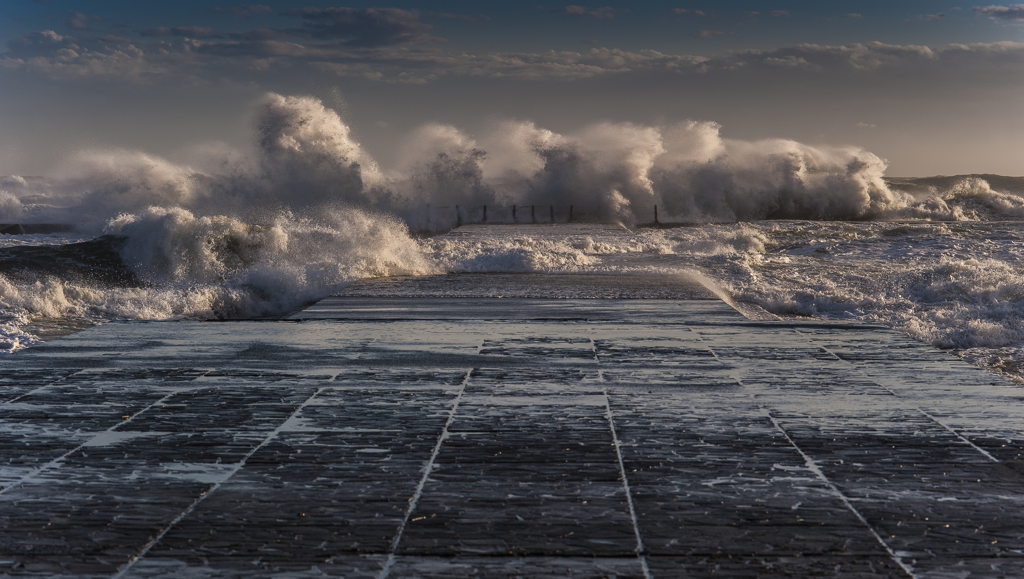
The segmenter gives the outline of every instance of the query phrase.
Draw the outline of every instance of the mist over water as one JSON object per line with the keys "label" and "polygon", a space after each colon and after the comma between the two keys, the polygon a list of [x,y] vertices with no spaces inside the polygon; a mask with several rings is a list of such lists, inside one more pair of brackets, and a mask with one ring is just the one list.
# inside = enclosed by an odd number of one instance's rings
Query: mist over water
{"label": "mist over water", "polygon": [[[97,321],[115,319],[234,318],[280,315],[321,298],[362,277],[453,272],[615,273],[629,276],[697,269],[738,298],[780,315],[862,319],[883,323],[996,368],[1015,368],[1024,342],[1020,252],[1024,236],[1018,225],[993,223],[1024,220],[1024,191],[1019,181],[991,178],[894,180],[885,176],[886,161],[854,146],[814,146],[783,139],[748,141],[723,138],[718,123],[692,120],[654,125],[600,122],[563,135],[524,120],[504,120],[486,134],[470,135],[454,126],[429,123],[398,141],[394,166],[380,166],[354,137],[345,121],[315,98],[267,94],[254,106],[252,147],[244,151],[210,144],[197,147],[197,164],[183,165],[136,150],[89,150],[74,154],[43,181],[14,176],[0,180],[0,223],[72,223],[77,231],[61,236],[0,236],[0,248],[84,241],[100,236],[131,276],[88,278],[27,267],[12,253],[0,255],[0,350],[14,350],[37,342],[31,325],[40,318]],[[461,222],[481,221],[486,205],[488,222],[512,222],[511,205],[520,207],[519,221],[566,221],[571,205],[575,219],[633,225],[652,221],[656,204],[660,221],[707,224],[672,230],[642,230],[628,235],[539,237],[517,228],[484,241],[465,242],[453,237],[417,238],[409,232],[444,231]],[[69,245],[60,259],[95,259],[95,245]],[[995,243],[981,254],[978,245]]]}
{"label": "mist over water", "polygon": [[508,120],[498,124],[490,134],[473,137],[451,125],[427,124],[395,144],[400,156],[394,167],[382,167],[359,145],[345,121],[315,98],[268,94],[253,108],[253,149],[244,152],[210,145],[202,147],[202,166],[185,166],[135,150],[84,150],[64,162],[45,183],[30,183],[17,176],[0,182],[0,219],[64,220],[99,232],[109,219],[155,207],[179,207],[203,215],[226,215],[253,220],[253,211],[301,210],[325,205],[357,207],[396,215],[415,229],[423,226],[427,206],[452,209],[445,222],[443,216],[433,216],[438,231],[454,225],[456,204],[469,213],[489,204],[491,221],[505,219],[508,206],[574,206],[589,219],[630,223],[650,221],[657,204],[663,221],[728,222],[770,219],[861,220],[922,219],[958,220],[1013,218],[1024,216],[1024,203],[1019,196],[991,190],[985,182],[961,183],[943,190],[908,192],[890,187],[884,179],[885,161],[858,147],[815,147],[789,140],[746,141],[722,138],[719,125],[709,121],[686,121],[655,126],[602,122],[562,136],[528,121]]}

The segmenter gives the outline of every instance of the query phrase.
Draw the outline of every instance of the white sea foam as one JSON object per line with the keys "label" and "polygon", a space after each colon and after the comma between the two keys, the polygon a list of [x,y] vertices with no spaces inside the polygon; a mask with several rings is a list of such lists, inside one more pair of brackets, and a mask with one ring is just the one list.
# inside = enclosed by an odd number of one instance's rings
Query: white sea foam
{"label": "white sea foam", "polygon": [[259,223],[249,223],[223,216],[196,216],[184,209],[152,207],[138,214],[124,214],[110,221],[106,232],[126,238],[121,257],[144,284],[139,287],[110,286],[48,276],[33,280],[0,276],[0,307],[5,319],[0,320],[0,349],[17,349],[38,341],[25,327],[38,318],[61,318],[100,322],[108,319],[247,318],[282,314],[325,296],[360,278],[379,276],[424,274],[436,271],[434,263],[427,259],[400,220],[352,208],[323,207],[300,214],[272,213]]}
{"label": "white sea foam", "polygon": [[255,105],[253,116],[253,151],[246,153],[218,144],[203,145],[197,166],[184,165],[137,151],[89,150],[72,155],[45,184],[9,178],[0,185],[0,211],[12,215],[27,211],[31,219],[68,220],[98,228],[117,213],[136,213],[150,207],[179,207],[204,215],[243,216],[252,207],[296,210],[326,204],[346,204],[389,212],[402,218],[414,229],[444,230],[457,223],[456,204],[469,221],[482,217],[481,207],[490,206],[489,221],[511,221],[510,206],[558,206],[563,221],[567,205],[591,219],[631,223],[653,220],[653,207],[658,204],[662,221],[727,222],[785,218],[845,220],[928,219],[955,220],[1012,219],[1024,218],[1024,199],[1015,193],[993,190],[984,179],[967,180],[943,190],[933,189],[912,194],[891,188],[884,179],[886,161],[858,147],[811,146],[786,139],[748,141],[723,138],[716,122],[695,121],[658,125],[602,122],[562,135],[523,120],[497,122],[489,133],[472,136],[451,125],[427,124],[397,143],[399,163],[384,170],[359,143],[341,117],[314,98],[268,94]]}
{"label": "white sea foam", "polygon": [[[137,151],[92,150],[75,153],[44,182],[8,176],[0,184],[0,220],[73,223],[80,228],[70,242],[102,233],[122,236],[121,258],[143,284],[103,286],[49,275],[0,277],[0,349],[15,349],[35,341],[28,322],[39,317],[83,320],[248,317],[279,314],[326,295],[361,277],[438,272],[598,273],[637,276],[697,270],[735,298],[757,304],[778,315],[860,319],[888,324],[916,337],[998,367],[1024,360],[1023,229],[997,220],[1024,220],[1024,196],[978,177],[928,186],[892,187],[884,178],[886,161],[861,148],[813,146],[787,140],[748,141],[723,138],[716,122],[696,121],[650,125],[602,122],[561,134],[522,120],[499,121],[486,133],[472,136],[454,125],[427,124],[396,143],[398,163],[383,168],[361,147],[343,118],[314,98],[268,94],[254,106],[252,150],[242,152],[217,143],[198,146],[191,165]],[[487,236],[412,238],[408,230],[446,230],[460,221],[481,220],[486,204],[489,222],[513,221],[511,205],[521,208],[517,220],[564,221],[572,205],[578,218],[631,225],[652,220],[656,204],[661,220],[707,223],[700,227],[631,232],[623,228],[526,230],[513,227]]]}

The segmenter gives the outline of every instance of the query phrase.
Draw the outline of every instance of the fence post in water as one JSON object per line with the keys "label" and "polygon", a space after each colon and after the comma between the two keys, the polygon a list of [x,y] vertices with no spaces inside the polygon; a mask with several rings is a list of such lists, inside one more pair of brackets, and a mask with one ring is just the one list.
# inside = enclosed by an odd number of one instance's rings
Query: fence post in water
{"label": "fence post in water", "polygon": [[516,223],[516,205],[513,205],[512,208],[512,213],[513,223]]}
{"label": "fence post in water", "polygon": [[554,214],[553,205],[551,205],[550,208],[550,217],[549,221],[550,223],[554,223]]}
{"label": "fence post in water", "polygon": [[659,223],[658,218],[658,210],[657,205],[654,205],[654,223],[657,224]]}
{"label": "fence post in water", "polygon": [[570,205],[569,212],[568,222],[571,223],[573,220],[573,205]]}
{"label": "fence post in water", "polygon": [[483,217],[482,221],[486,223],[487,221],[487,207],[485,204],[483,207]]}
{"label": "fence post in water", "polygon": [[455,205],[455,209],[457,222],[457,227],[461,227],[462,223],[461,216],[458,205]]}
{"label": "fence post in water", "polygon": [[531,205],[531,222],[535,224],[536,222],[535,209],[535,205]]}

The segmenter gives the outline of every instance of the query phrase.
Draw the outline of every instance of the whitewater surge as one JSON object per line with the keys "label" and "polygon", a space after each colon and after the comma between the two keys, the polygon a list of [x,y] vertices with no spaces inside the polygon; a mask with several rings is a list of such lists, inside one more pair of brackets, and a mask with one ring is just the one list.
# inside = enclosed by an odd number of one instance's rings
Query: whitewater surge
{"label": "whitewater surge", "polygon": [[151,206],[186,209],[200,215],[223,215],[246,218],[252,209],[300,210],[324,205],[360,207],[396,215],[414,230],[446,231],[460,220],[456,205],[470,219],[480,219],[482,206],[490,206],[489,222],[511,220],[510,206],[576,207],[576,216],[593,221],[619,221],[628,225],[652,220],[656,204],[662,221],[710,223],[778,219],[851,220],[921,219],[955,220],[1020,218],[1024,211],[1020,197],[989,189],[984,181],[959,184],[957,191],[891,188],[885,179],[886,161],[862,148],[813,146],[782,139],[751,141],[724,138],[719,125],[709,121],[687,121],[648,126],[629,123],[600,122],[570,134],[559,134],[524,120],[503,120],[488,134],[472,136],[451,125],[427,124],[395,144],[400,156],[394,167],[381,167],[354,137],[345,120],[315,98],[269,94],[254,106],[252,149],[236,151],[222,144],[201,145],[200,166],[189,166],[134,150],[86,150],[71,156],[44,183],[11,176],[0,183],[0,218],[75,223],[82,230],[98,231],[120,213],[139,213]]}
{"label": "whitewater surge", "polygon": [[[39,341],[30,328],[41,319],[71,319],[97,323],[114,319],[223,319],[279,316],[333,293],[359,278],[395,275],[418,275],[437,271],[399,219],[353,208],[321,208],[298,214],[287,212],[269,213],[264,220],[247,222],[224,216],[196,216],[185,209],[152,207],[137,214],[122,214],[107,223],[104,239],[111,240],[134,283],[124,283],[123,277],[86,279],[77,276],[38,272],[19,263],[0,274],[0,350],[16,350]],[[68,242],[51,250],[66,261],[75,259],[74,249],[84,244],[72,238],[64,239],[49,236],[37,241]],[[12,264],[11,252],[1,248],[19,240],[5,237],[0,242],[0,267]],[[80,261],[94,257],[95,244],[88,243],[89,254],[76,257]]]}
{"label": "whitewater surge", "polygon": [[[1024,359],[1022,267],[1024,192],[1020,179],[1001,177],[894,179],[885,177],[886,161],[856,146],[813,146],[785,139],[750,141],[726,138],[717,122],[689,120],[648,125],[601,121],[561,135],[527,120],[502,120],[487,134],[471,135],[453,125],[428,123],[396,142],[397,162],[383,167],[366,151],[342,117],[313,97],[267,94],[252,107],[252,146],[240,151],[219,143],[197,145],[194,164],[185,164],[139,151],[106,149],[78,151],[42,180],[11,176],[0,179],[0,223],[57,223],[74,225],[74,231],[56,235],[0,236],[0,351],[12,351],[38,342],[40,319],[93,324],[114,319],[223,319],[279,316],[367,277],[443,273],[543,273],[636,276],[686,273],[702,275],[735,299],[755,304],[779,316],[863,320],[884,324],[993,368],[1015,372]],[[569,220],[621,224],[616,228],[592,230],[511,228],[488,238],[428,237],[467,222],[483,222],[485,205],[488,222]],[[660,221],[705,225],[672,229],[636,229],[652,219],[657,204]]]}
{"label": "whitewater surge", "polygon": [[608,231],[601,235],[562,232],[541,226],[507,226],[507,234],[497,230],[488,237],[441,236],[424,242],[431,255],[449,271],[576,274],[581,287],[589,274],[621,275],[623,288],[648,276],[703,275],[735,301],[754,304],[785,319],[857,320],[885,325],[987,367],[1024,380],[1024,222],[997,221],[943,222],[854,222],[778,220],[659,229]]}

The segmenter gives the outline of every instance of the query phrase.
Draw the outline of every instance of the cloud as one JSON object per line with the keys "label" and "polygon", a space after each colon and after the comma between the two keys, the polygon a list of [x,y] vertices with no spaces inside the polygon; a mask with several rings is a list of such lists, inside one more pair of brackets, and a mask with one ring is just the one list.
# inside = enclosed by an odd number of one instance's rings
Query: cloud
{"label": "cloud", "polygon": [[759,16],[784,17],[791,15],[788,10],[774,10],[766,13],[762,12],[755,11],[745,12],[744,15],[749,18],[755,18]]}
{"label": "cloud", "polygon": [[167,52],[148,56],[144,47],[129,39],[111,36],[80,38],[58,34],[50,29],[12,39],[8,44],[8,52],[0,56],[0,69],[26,72],[57,80],[76,79],[106,79],[142,83],[180,71],[188,56],[179,52]]}
{"label": "cloud", "polygon": [[[741,78],[762,73],[773,76],[828,75],[828,82],[841,82],[845,78],[859,83],[868,78],[953,77],[960,73],[1005,78],[1024,77],[1024,43],[1007,42],[939,47],[872,43],[837,46],[805,44],[769,50],[732,51],[711,57],[662,53],[654,50],[629,51],[597,47],[586,51],[512,52],[476,52],[445,50],[438,46],[360,46],[331,40],[287,39],[288,32],[267,28],[204,38],[171,34],[153,40],[62,35],[50,30],[23,35],[8,42],[8,50],[0,54],[0,68],[4,74],[17,71],[58,79],[99,78],[146,84],[162,77],[194,82],[228,79],[251,82],[254,75],[294,72],[298,74],[318,73],[392,83],[423,84],[447,77],[509,79],[528,81],[575,81],[606,76],[642,75],[646,78]],[[709,29],[703,36],[709,38],[722,34]]]}
{"label": "cloud", "polygon": [[761,62],[766,65],[775,67],[798,68],[813,70],[820,70],[820,66],[814,64],[807,60],[806,58],[792,55],[784,56],[770,56],[765,58]]}
{"label": "cloud", "polygon": [[444,76],[459,76],[514,79],[529,81],[552,80],[571,81],[613,74],[627,74],[646,70],[675,71],[692,70],[707,59],[702,57],[669,55],[651,50],[632,52],[615,49],[595,48],[585,52],[510,53],[456,54],[432,50],[414,51],[403,49],[382,48],[371,52],[350,53],[348,59],[314,63],[319,70],[340,76],[353,76],[393,83],[425,83]]}
{"label": "cloud", "polygon": [[256,15],[265,14],[273,12],[272,8],[267,5],[258,4],[256,5],[248,5],[229,7],[226,8],[216,7],[208,11],[214,14],[231,14],[240,18],[249,18]]}
{"label": "cloud", "polygon": [[619,13],[624,10],[617,10],[610,7],[605,7],[590,9],[583,6],[575,5],[569,5],[564,8],[564,14],[572,16],[595,18],[596,19],[612,19]]}
{"label": "cloud", "polygon": [[370,47],[402,45],[436,42],[443,40],[429,34],[432,26],[419,20],[419,12],[392,8],[370,8],[364,9],[342,8],[305,8],[301,10],[284,12],[285,15],[300,16],[303,20],[303,28],[294,32],[320,39],[336,39],[349,46]]}
{"label": "cloud", "polygon": [[255,40],[253,41],[231,42],[217,42],[205,43],[195,46],[192,50],[200,54],[224,57],[259,58],[278,57],[307,58],[323,58],[331,56],[323,51],[311,49],[297,43],[274,40]]}
{"label": "cloud", "polygon": [[920,18],[926,21],[942,21],[946,19],[946,13],[938,13],[936,14],[926,14],[921,16]]}
{"label": "cloud", "polygon": [[228,33],[226,36],[232,40],[245,41],[253,41],[282,40],[290,35],[283,31],[266,27],[263,28],[245,31]]}
{"label": "cloud", "polygon": [[992,5],[984,7],[973,7],[974,11],[988,16],[994,19],[998,19],[1024,22],[1024,4],[1014,4],[1016,5],[1002,6]]}
{"label": "cloud", "polygon": [[675,8],[671,11],[673,15],[688,16],[695,16],[702,17],[707,16],[707,13],[701,10]]}
{"label": "cloud", "polygon": [[702,30],[698,32],[694,35],[698,38],[712,38],[716,36],[724,35],[724,32],[713,30]]}
{"label": "cloud", "polygon": [[215,35],[213,28],[192,26],[180,26],[178,27],[162,27],[145,29],[138,32],[140,35],[146,37],[177,37],[200,38],[208,38]]}
{"label": "cloud", "polygon": [[65,37],[52,30],[44,30],[37,32],[31,32],[8,42],[8,48],[13,52],[20,54],[31,50],[32,47],[48,47],[65,42]]}
{"label": "cloud", "polygon": [[103,20],[98,16],[85,14],[80,12],[75,12],[70,18],[64,21],[64,24],[72,28],[80,30],[87,30],[91,29],[90,22]]}
{"label": "cloud", "polygon": [[850,19],[862,19],[865,17],[864,16],[858,13],[848,13],[843,15],[843,18]]}
{"label": "cloud", "polygon": [[878,128],[876,124],[861,122],[859,122],[855,125],[860,128],[867,128],[871,129]]}
{"label": "cloud", "polygon": [[481,22],[488,22],[492,20],[491,17],[484,14],[472,15],[468,15],[452,13],[430,13],[426,16],[433,18],[452,20],[461,20],[474,23]]}
{"label": "cloud", "polygon": [[937,52],[926,46],[906,45],[890,45],[878,42],[871,43],[836,46],[804,44],[770,50],[753,50],[737,51],[716,60],[717,67],[734,69],[739,67],[752,68],[762,65],[776,66],[783,61],[795,62],[798,58],[805,68],[822,71],[862,70],[873,70],[886,66],[915,65],[938,58]]}

